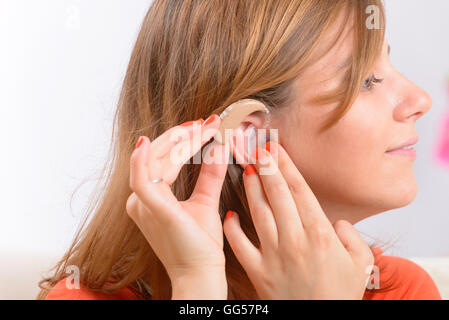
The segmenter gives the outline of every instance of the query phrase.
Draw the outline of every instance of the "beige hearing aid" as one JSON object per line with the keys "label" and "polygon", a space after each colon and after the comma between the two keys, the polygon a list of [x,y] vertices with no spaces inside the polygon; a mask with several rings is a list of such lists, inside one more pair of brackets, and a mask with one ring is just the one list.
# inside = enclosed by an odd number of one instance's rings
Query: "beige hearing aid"
{"label": "beige hearing aid", "polygon": [[227,107],[220,115],[220,117],[222,120],[219,130],[215,136],[215,140],[222,144],[226,144],[226,131],[232,129],[232,130],[236,129],[245,118],[249,115],[255,112],[261,111],[269,114],[268,108],[261,102],[257,100],[251,99],[244,99],[236,102]]}

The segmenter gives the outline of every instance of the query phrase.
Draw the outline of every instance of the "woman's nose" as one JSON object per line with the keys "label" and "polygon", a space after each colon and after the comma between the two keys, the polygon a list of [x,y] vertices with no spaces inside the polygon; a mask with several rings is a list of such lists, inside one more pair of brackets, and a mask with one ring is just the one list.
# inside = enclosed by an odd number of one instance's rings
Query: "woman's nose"
{"label": "woman's nose", "polygon": [[395,119],[398,121],[415,121],[419,119],[431,109],[432,105],[432,99],[430,95],[424,90],[409,80],[405,78],[406,84],[404,84],[403,89],[402,95],[401,104],[395,108]]}

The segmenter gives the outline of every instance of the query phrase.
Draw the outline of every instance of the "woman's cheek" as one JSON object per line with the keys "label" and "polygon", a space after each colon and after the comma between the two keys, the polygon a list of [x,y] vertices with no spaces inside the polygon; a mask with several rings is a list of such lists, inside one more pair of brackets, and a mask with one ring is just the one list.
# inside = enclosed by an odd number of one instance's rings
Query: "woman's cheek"
{"label": "woman's cheek", "polygon": [[[385,137],[381,136],[382,130],[376,130],[377,127],[373,121],[362,116],[358,117],[357,114],[352,114],[348,113],[346,117],[339,122],[335,128],[329,130],[328,135],[326,158],[327,163],[324,167],[332,171],[334,176],[353,190],[354,194],[366,190],[373,193],[372,187],[380,182],[379,172],[381,168],[384,149],[383,145]],[[328,172],[327,175],[333,174]]]}

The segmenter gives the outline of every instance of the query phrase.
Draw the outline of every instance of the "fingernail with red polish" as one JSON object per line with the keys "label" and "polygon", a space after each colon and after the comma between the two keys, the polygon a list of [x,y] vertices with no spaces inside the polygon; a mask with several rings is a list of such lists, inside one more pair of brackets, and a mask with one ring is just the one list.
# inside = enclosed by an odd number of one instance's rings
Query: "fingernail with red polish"
{"label": "fingernail with red polish", "polygon": [[208,125],[214,122],[218,116],[214,114],[213,114],[207,118],[203,124],[204,125]]}
{"label": "fingernail with red polish", "polygon": [[231,217],[233,217],[231,216],[235,213],[232,211],[228,211],[225,216],[225,219],[227,219]]}
{"label": "fingernail with red polish", "polygon": [[144,139],[142,136],[140,137],[139,138],[136,145],[136,149],[139,148],[142,144],[144,140]]}
{"label": "fingernail with red polish", "polygon": [[270,152],[270,141],[268,141],[265,146],[266,151]]}
{"label": "fingernail with red polish", "polygon": [[255,165],[250,164],[248,165],[247,165],[244,171],[245,175],[248,176],[253,175],[251,174],[256,174],[257,171],[256,170],[254,166]]}
{"label": "fingernail with red polish", "polygon": [[260,148],[256,148],[253,152],[253,156],[256,160],[260,160],[258,159],[262,157],[261,156],[264,154],[265,150]]}

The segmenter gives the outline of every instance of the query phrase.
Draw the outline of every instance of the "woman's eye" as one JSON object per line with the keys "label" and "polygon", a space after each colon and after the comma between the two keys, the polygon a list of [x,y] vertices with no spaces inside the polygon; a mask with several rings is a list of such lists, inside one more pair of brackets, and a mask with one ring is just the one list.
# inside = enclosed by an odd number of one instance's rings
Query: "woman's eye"
{"label": "woman's eye", "polygon": [[384,80],[376,78],[374,74],[372,74],[364,81],[363,85],[367,90],[371,90],[373,88],[376,83],[380,83]]}

